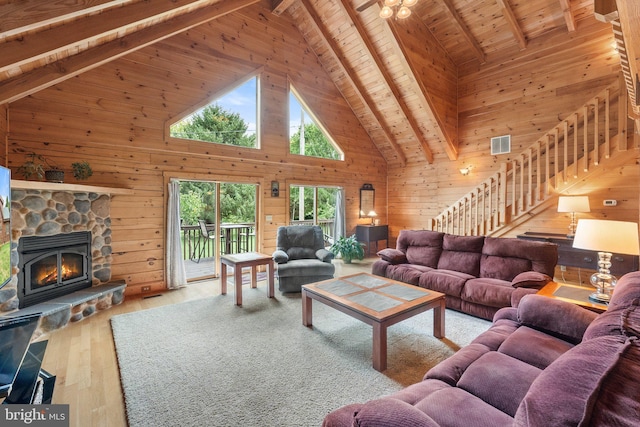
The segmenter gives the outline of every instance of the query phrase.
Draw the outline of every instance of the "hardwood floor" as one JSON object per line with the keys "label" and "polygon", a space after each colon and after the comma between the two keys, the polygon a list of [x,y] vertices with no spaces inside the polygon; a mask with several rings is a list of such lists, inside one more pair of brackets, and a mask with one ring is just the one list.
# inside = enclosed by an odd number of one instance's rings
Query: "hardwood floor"
{"label": "hardwood floor", "polygon": [[[57,377],[53,398],[53,404],[69,404],[70,427],[126,426],[127,424],[116,355],[110,323],[110,318],[115,315],[198,299],[219,294],[221,282],[217,279],[193,283],[182,289],[166,292],[154,297],[128,297],[119,305],[44,336],[49,342],[42,367]],[[336,277],[356,273],[360,271],[371,272],[371,265],[378,258],[369,258],[348,265],[336,260]],[[234,300],[233,287],[228,293],[230,305]],[[266,286],[266,282],[260,282],[258,286]],[[281,294],[276,289],[276,299]]]}

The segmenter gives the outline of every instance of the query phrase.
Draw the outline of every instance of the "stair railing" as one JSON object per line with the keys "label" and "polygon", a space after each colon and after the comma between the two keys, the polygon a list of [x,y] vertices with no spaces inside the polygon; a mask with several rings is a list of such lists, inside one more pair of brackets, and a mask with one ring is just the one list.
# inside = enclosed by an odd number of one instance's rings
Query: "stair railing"
{"label": "stair railing", "polygon": [[562,187],[610,157],[613,143],[617,141],[618,150],[626,150],[626,121],[617,118],[627,116],[626,90],[617,82],[600,92],[546,133],[534,143],[508,162],[501,162],[498,171],[480,183],[432,220],[432,229],[452,234],[465,235],[489,235],[528,213],[560,191]]}

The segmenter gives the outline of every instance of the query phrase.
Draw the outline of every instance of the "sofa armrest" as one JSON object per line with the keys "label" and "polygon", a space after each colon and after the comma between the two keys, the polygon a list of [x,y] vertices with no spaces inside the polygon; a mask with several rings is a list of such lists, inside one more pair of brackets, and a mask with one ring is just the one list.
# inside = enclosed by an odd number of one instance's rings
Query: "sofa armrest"
{"label": "sofa armrest", "polygon": [[439,425],[431,417],[421,410],[416,407],[404,401],[392,398],[382,398],[365,403],[354,414],[353,425],[361,427],[386,427],[391,426],[414,427],[438,427]]}
{"label": "sofa armrest", "polygon": [[376,253],[378,256],[385,261],[391,264],[402,264],[408,262],[405,253],[397,249],[391,248],[386,248]]}
{"label": "sofa armrest", "polygon": [[524,296],[520,301],[518,308],[518,319],[521,324],[527,326],[537,329],[572,343],[576,344],[580,342],[588,325],[597,317],[597,314],[571,303],[533,294]]}
{"label": "sofa armrest", "polygon": [[317,250],[315,254],[318,259],[324,262],[330,263],[332,259],[333,259],[335,255],[327,249],[322,248]]}
{"label": "sofa armrest", "polygon": [[520,305],[520,301],[524,296],[532,294],[536,294],[539,290],[534,288],[528,288],[520,287],[515,289],[514,289],[512,293],[511,294],[511,306],[516,308]]}
{"label": "sofa armrest", "polygon": [[278,264],[280,264],[288,262],[289,258],[286,252],[282,250],[277,250],[273,252],[272,256],[274,261]]}

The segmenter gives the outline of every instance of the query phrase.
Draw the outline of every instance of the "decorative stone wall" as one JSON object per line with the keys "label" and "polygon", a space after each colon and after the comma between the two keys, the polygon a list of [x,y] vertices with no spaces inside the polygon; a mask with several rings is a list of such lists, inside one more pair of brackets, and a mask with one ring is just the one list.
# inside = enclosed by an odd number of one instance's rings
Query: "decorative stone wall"
{"label": "decorative stone wall", "polygon": [[17,279],[19,259],[17,249],[19,239],[23,236],[48,236],[63,233],[70,233],[78,231],[92,231],[92,237],[92,287],[109,282],[111,278],[111,265],[112,259],[110,205],[110,195],[91,192],[35,190],[12,189],[11,212],[12,240],[11,248],[12,274],[11,280],[0,292],[0,312],[8,312],[18,309],[17,286]]}

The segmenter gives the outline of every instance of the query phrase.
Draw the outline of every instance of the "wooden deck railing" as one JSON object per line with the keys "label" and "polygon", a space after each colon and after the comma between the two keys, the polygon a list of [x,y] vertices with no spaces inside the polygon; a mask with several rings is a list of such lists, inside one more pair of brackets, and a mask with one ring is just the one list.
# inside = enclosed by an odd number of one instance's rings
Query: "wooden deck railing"
{"label": "wooden deck railing", "polygon": [[626,117],[626,90],[617,82],[598,94],[519,154],[514,155],[511,161],[501,163],[498,171],[483,181],[432,220],[432,229],[452,234],[465,235],[490,235],[514,220],[528,213],[558,192],[567,184],[592,168],[597,167],[603,159],[609,158],[615,137],[618,150],[626,150],[626,120],[618,120],[619,117]]}
{"label": "wooden deck railing", "polygon": [[[209,239],[203,236],[199,226],[197,225],[185,225],[181,226],[183,259],[199,260],[201,258],[209,258],[214,256],[214,245],[220,245],[221,255],[255,251],[255,223],[243,223],[241,224],[225,224],[221,225],[221,234],[219,239]],[[206,224],[207,231],[211,234],[215,233],[215,224]]]}
{"label": "wooden deck railing", "polygon": [[[221,255],[256,251],[255,227],[255,223],[242,223],[240,224],[222,224],[220,240],[210,239],[203,236],[198,225],[185,225],[181,226],[183,259],[199,260],[201,258],[209,258],[214,256],[214,244],[221,245]],[[334,219],[328,220],[319,220],[318,224],[322,228],[324,235],[333,236],[334,224]],[[306,221],[292,221],[290,225],[313,225],[313,220]],[[215,224],[207,224],[206,228],[211,235],[215,232]]]}

